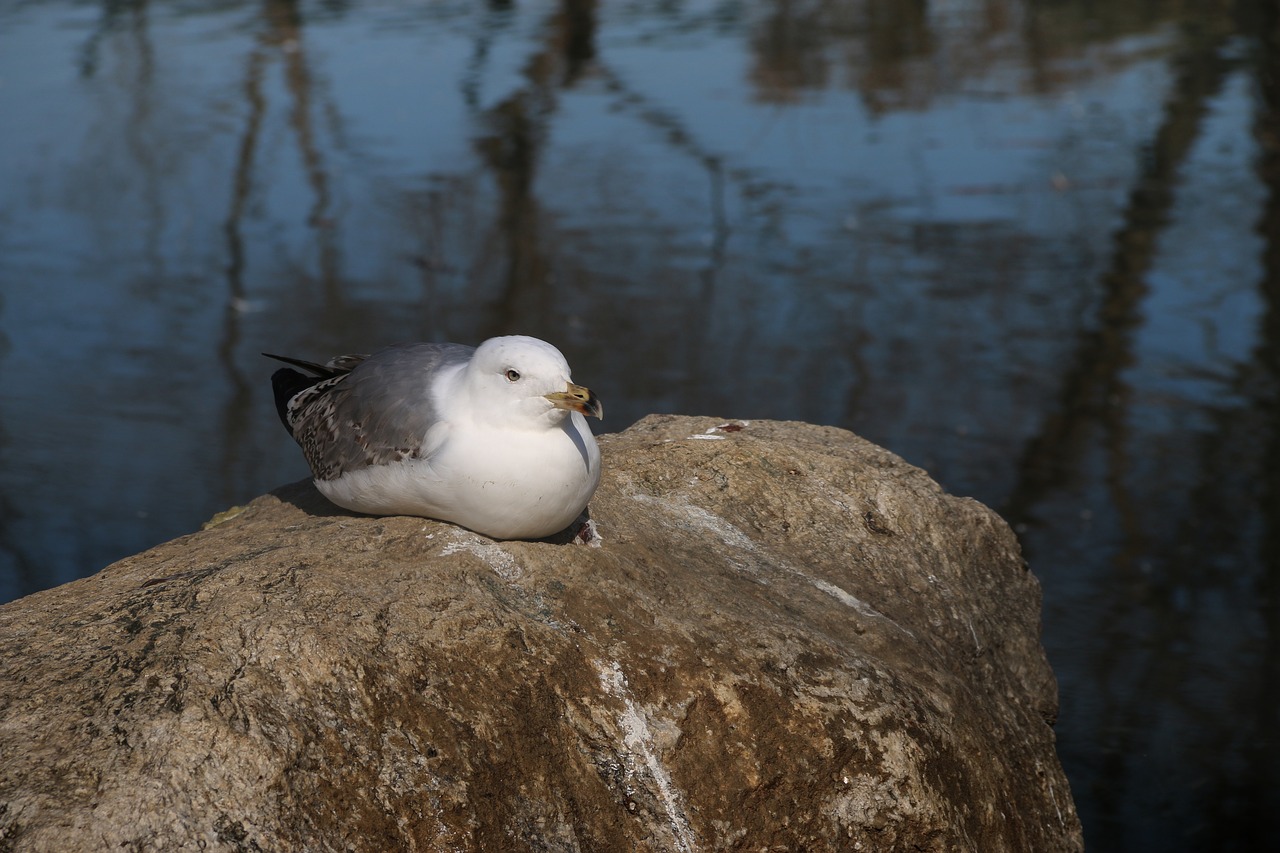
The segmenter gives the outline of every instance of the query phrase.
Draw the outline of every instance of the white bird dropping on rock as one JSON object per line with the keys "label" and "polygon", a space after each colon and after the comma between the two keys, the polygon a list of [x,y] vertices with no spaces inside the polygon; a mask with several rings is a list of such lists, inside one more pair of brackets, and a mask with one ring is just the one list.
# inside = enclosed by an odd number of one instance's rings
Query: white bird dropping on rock
{"label": "white bird dropping on rock", "polygon": [[311,377],[284,367],[271,377],[281,421],[303,450],[321,494],[343,508],[374,515],[416,515],[448,521],[498,539],[540,538],[563,530],[584,510],[600,481],[600,451],[583,415],[602,417],[603,407],[593,392],[572,382],[568,363],[553,345],[525,335],[491,338],[477,348],[451,343],[397,344],[370,355],[337,356],[324,365],[263,353],[312,373]]}

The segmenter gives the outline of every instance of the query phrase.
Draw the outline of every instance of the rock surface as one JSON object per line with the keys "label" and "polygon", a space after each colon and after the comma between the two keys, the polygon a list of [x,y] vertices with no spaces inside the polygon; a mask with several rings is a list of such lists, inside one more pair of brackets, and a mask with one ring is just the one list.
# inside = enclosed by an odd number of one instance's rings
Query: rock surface
{"label": "rock surface", "polygon": [[1082,849],[1080,826],[1054,747],[1055,684],[1038,641],[1039,591],[1006,524],[976,501],[948,496],[920,470],[845,431],[791,423],[757,422],[720,428],[717,420],[655,416],[601,442],[607,473],[590,509],[600,536],[591,543],[499,542],[423,518],[360,518],[336,510],[305,483],[281,488],[211,527],[114,564],[97,575],[0,607],[0,850],[843,851],[847,850],[1048,851]]}

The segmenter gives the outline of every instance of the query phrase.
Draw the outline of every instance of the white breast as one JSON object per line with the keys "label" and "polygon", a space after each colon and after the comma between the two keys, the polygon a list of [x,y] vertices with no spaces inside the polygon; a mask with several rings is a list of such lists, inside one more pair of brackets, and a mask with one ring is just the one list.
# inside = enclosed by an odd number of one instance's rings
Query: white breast
{"label": "white breast", "polygon": [[482,428],[453,429],[431,457],[364,468],[315,485],[331,501],[350,510],[379,515],[416,515],[450,521],[495,538],[536,538],[556,533],[568,526],[586,506],[600,481],[600,450],[581,415],[574,412],[560,427],[548,430],[494,430]]}

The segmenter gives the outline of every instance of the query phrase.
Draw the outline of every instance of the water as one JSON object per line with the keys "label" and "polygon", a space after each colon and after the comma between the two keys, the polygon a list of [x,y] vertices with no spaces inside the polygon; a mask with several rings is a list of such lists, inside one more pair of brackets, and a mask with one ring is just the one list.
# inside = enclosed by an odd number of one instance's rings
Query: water
{"label": "water", "polygon": [[1179,2],[632,2],[196,2],[0,0],[0,601],[89,574],[114,560],[195,528],[215,512],[307,474],[299,454],[274,418],[263,349],[314,358],[409,339],[477,340],[517,330],[554,341],[607,405],[611,430],[653,411],[804,420],[850,428],[928,469],[947,488],[997,507],[1015,526],[1044,589],[1044,641],[1062,687],[1059,745],[1092,851],[1245,850],[1280,831],[1280,588],[1280,55],[1278,14],[1263,0],[1192,13]]}

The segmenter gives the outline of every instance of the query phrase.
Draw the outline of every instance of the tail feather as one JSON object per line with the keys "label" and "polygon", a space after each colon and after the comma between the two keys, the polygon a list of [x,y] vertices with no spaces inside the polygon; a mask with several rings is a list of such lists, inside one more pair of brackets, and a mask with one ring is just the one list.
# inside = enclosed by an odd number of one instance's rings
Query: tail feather
{"label": "tail feather", "polygon": [[297,367],[323,378],[329,378],[347,370],[289,357],[263,352],[263,356]]}

